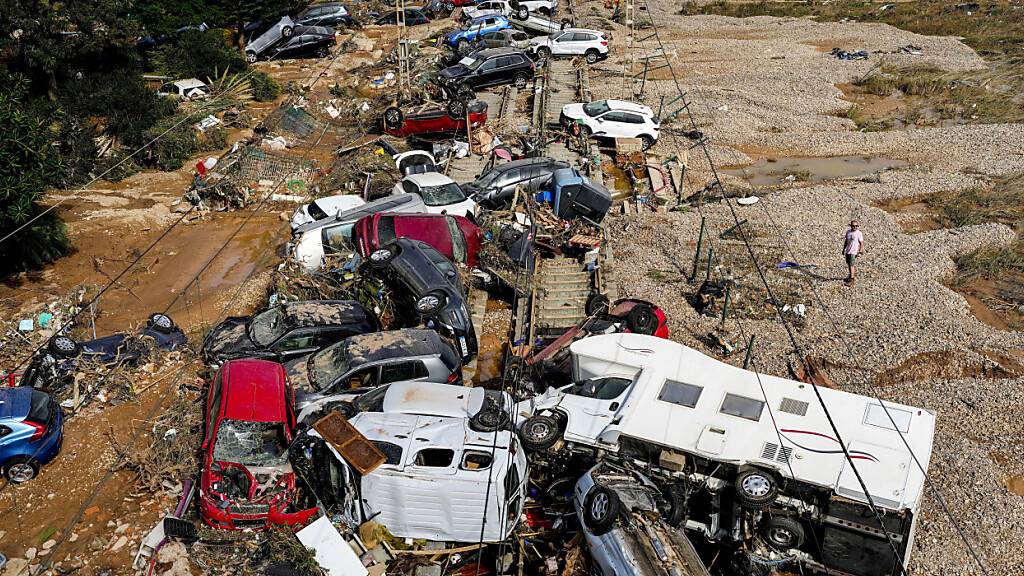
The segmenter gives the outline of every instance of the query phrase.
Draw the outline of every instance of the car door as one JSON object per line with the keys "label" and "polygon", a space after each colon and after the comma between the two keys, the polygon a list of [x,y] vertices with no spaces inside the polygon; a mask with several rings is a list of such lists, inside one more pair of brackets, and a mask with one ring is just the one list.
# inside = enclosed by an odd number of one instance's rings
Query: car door
{"label": "car door", "polygon": [[341,377],[332,387],[331,394],[338,394],[355,390],[365,391],[379,386],[380,365],[372,365],[352,371]]}
{"label": "car door", "polygon": [[494,84],[498,75],[498,62],[499,58],[490,58],[480,66],[469,80],[469,85],[473,88],[489,86]]}
{"label": "car door", "polygon": [[308,354],[318,349],[318,328],[308,327],[306,328],[296,328],[286,333],[271,345],[271,350],[277,354],[281,363],[297,356]]}
{"label": "car door", "polygon": [[387,363],[381,366],[380,385],[403,381],[420,380],[424,379],[428,376],[428,372],[422,360],[403,360]]}
{"label": "car door", "polygon": [[622,131],[630,137],[638,137],[643,130],[646,123],[643,117],[638,114],[629,112],[620,112],[623,121],[622,124]]}
{"label": "car door", "polygon": [[558,55],[572,55],[574,34],[573,32],[564,32],[556,37],[552,43],[552,53]]}
{"label": "car door", "polygon": [[481,42],[485,48],[491,48],[500,47],[502,39],[499,32],[489,32],[481,36]]}
{"label": "car door", "polygon": [[595,136],[610,138],[617,138],[626,136],[623,126],[624,125],[622,113],[617,111],[609,111],[597,118],[598,122],[593,132]]}
{"label": "car door", "polygon": [[630,377],[616,376],[592,379],[565,387],[561,390],[565,395],[558,405],[569,415],[565,435],[567,440],[581,440],[593,443],[608,426],[613,423],[616,414],[627,397],[632,381]]}

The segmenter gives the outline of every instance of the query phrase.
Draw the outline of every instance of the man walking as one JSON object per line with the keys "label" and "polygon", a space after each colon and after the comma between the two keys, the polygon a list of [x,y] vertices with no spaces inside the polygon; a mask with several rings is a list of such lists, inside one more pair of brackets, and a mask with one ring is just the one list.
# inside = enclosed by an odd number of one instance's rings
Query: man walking
{"label": "man walking", "polygon": [[849,229],[846,233],[843,248],[843,252],[849,271],[845,283],[851,286],[855,281],[856,272],[855,263],[857,257],[864,249],[864,239],[857,220],[851,220]]}

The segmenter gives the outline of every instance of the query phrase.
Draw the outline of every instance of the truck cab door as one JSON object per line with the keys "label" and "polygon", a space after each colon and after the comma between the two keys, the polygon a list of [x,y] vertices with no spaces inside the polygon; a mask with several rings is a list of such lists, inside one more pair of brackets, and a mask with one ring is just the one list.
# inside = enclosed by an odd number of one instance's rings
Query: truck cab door
{"label": "truck cab door", "polygon": [[610,425],[614,423],[618,412],[627,397],[632,381],[631,377],[607,376],[588,380],[565,387],[562,391],[565,395],[559,405],[568,416],[565,438],[571,441],[575,440],[591,444],[595,443],[602,432]]}

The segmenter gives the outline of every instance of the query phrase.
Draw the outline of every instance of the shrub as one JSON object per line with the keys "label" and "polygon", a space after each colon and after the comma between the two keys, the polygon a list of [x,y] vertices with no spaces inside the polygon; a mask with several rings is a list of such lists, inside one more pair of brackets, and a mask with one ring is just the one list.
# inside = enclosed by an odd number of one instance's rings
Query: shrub
{"label": "shrub", "polygon": [[282,92],[281,86],[268,75],[260,71],[254,71],[249,78],[252,91],[252,96],[254,100],[262,102],[267,102],[275,100]]}
{"label": "shrub", "polygon": [[194,77],[203,80],[219,76],[225,72],[237,73],[246,70],[247,64],[241,53],[236,49],[230,46],[220,30],[210,30],[203,32],[192,30],[183,33],[173,42],[164,45],[154,50],[151,59],[152,66],[160,73],[177,79]]}
{"label": "shrub", "polygon": [[174,124],[180,121],[180,117],[168,117],[159,122],[145,134],[147,139],[153,139],[170,129],[170,131],[165,134],[147,150],[148,163],[154,165],[163,170],[175,170],[179,168],[193,155],[199,151],[199,143],[194,125],[190,122],[185,122],[175,128],[171,129]]}

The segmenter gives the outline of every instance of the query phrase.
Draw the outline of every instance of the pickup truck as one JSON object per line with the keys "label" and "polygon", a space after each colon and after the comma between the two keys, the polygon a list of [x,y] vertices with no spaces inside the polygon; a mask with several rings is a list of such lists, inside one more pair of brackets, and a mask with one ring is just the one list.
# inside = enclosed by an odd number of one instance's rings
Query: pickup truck
{"label": "pickup truck", "polygon": [[498,14],[508,17],[517,17],[524,20],[528,18],[530,14],[536,14],[551,15],[557,11],[557,0],[485,0],[474,6],[464,8],[463,16],[466,20],[494,14]]}

